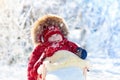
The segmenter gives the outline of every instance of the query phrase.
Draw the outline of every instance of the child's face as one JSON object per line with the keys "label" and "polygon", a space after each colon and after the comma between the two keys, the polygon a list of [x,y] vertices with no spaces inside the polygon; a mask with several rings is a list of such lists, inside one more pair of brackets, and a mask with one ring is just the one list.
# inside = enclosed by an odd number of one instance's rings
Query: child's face
{"label": "child's face", "polygon": [[48,38],[48,41],[51,42],[59,42],[63,40],[62,36],[59,34],[54,34]]}

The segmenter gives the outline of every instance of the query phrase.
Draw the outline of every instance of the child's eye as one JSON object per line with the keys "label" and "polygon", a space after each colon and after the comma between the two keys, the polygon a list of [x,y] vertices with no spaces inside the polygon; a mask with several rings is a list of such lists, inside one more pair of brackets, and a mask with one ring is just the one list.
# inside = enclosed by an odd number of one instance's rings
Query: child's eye
{"label": "child's eye", "polygon": [[43,31],[44,30],[48,27],[44,25],[43,27]]}

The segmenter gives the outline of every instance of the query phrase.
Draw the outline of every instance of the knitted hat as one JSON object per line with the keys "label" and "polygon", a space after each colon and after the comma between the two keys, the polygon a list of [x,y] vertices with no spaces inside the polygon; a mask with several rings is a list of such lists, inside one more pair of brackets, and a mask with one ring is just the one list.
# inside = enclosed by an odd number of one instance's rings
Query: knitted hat
{"label": "knitted hat", "polygon": [[63,35],[60,30],[59,27],[54,26],[50,26],[46,28],[43,32],[43,39],[44,41],[48,41],[48,38],[54,34],[60,34],[62,37],[63,39]]}

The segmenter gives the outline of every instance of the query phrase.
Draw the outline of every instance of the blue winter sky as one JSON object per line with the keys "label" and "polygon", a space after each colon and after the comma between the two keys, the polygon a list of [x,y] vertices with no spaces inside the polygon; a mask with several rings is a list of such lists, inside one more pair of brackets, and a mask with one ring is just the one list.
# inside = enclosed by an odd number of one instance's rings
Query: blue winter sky
{"label": "blue winter sky", "polygon": [[[26,79],[26,70],[29,54],[30,56],[32,49],[33,51],[33,45],[31,39],[30,31],[33,24],[35,20],[44,15],[49,13],[58,15],[64,18],[69,27],[70,33],[69,38],[70,40],[75,42],[85,48],[88,52],[88,58],[87,58],[90,62],[92,66],[91,70],[88,74],[88,80],[120,80],[119,74],[120,75],[119,69],[120,71],[120,51],[119,53],[120,47],[120,0],[1,0],[0,3],[0,56],[0,72],[1,70],[0,80],[8,80],[8,78],[11,80],[17,80]],[[17,73],[15,72],[18,71]]]}

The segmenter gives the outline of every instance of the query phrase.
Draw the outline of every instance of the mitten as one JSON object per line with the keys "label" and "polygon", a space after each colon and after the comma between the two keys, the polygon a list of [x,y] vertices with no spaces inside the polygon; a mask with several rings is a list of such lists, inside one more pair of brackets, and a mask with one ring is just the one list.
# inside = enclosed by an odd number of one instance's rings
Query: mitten
{"label": "mitten", "polygon": [[82,59],[86,59],[87,55],[87,51],[86,50],[81,48],[82,47],[78,47],[77,50],[77,55]]}

